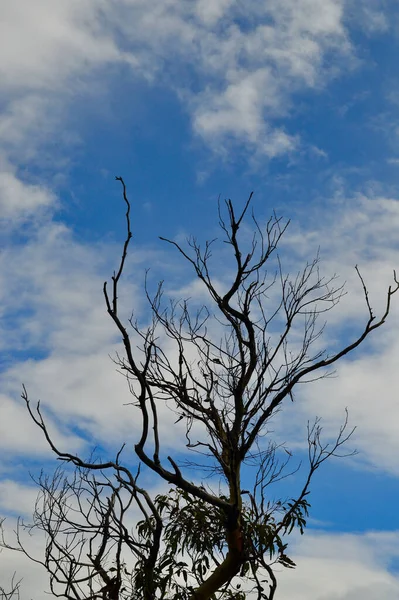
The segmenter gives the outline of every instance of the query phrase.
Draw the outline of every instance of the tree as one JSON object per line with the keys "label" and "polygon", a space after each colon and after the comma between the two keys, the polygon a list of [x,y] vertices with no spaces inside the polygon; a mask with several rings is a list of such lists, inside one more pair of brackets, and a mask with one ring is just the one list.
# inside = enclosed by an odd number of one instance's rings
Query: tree
{"label": "tree", "polygon": [[[324,326],[319,319],[339,302],[344,288],[335,286],[335,276],[327,280],[319,274],[319,256],[292,277],[285,272],[276,249],[288,225],[274,214],[263,229],[252,214],[253,234],[249,242],[240,237],[251,203],[252,193],[239,215],[230,200],[219,206],[219,224],[232,255],[234,268],[228,285],[219,285],[211,273],[213,240],[202,247],[195,239],[189,239],[187,248],[165,238],[190,265],[207,294],[208,303],[199,307],[186,299],[166,301],[162,282],[152,294],[147,280],[144,287],[153,319],[144,329],[132,316],[128,324],[121,320],[118,303],[119,288],[132,236],[129,202],[124,181],[119,177],[126,209],[126,236],[119,265],[112,278],[111,290],[104,284],[104,297],[107,310],[122,338],[125,355],[115,358],[120,370],[126,377],[135,410],[142,418],[141,436],[134,448],[139,464],[135,471],[122,459],[124,445],[112,461],[89,460],[58,450],[48,431],[39,404],[33,409],[24,386],[22,395],[32,418],[42,431],[56,457],[64,463],[66,471],[60,469],[51,477],[42,474],[37,481],[40,491],[31,526],[19,521],[15,549],[27,553],[23,539],[23,529],[44,531],[46,541],[44,558],[30,557],[43,565],[49,574],[52,594],[74,600],[83,598],[169,600],[245,599],[250,591],[258,599],[273,600],[277,586],[275,564],[290,568],[296,565],[287,554],[287,536],[296,528],[303,534],[308,516],[310,483],[315,472],[328,457],[343,456],[342,447],[354,431],[348,429],[348,414],[332,445],[322,442],[320,419],[308,425],[308,469],[300,492],[293,498],[274,500],[269,485],[287,476],[290,451],[275,442],[265,428],[275,414],[294,399],[295,385],[327,375],[327,369],[360,345],[372,331],[383,325],[390,311],[391,298],[399,288],[395,272],[393,285],[388,288],[384,313],[379,319],[374,316],[363,277],[356,266],[369,315],[362,331],[350,344],[329,353],[319,348]],[[195,453],[196,461],[180,461],[174,456],[163,457],[159,410],[167,404],[185,424],[186,453]],[[141,470],[148,470],[167,484],[168,491],[153,498],[139,484]],[[190,467],[209,474],[198,483],[190,477]],[[132,512],[140,515],[132,530],[130,524]],[[171,354],[166,351],[165,340],[175,346]],[[245,490],[242,481],[243,469],[246,474]],[[287,460],[279,457],[286,450]]]}

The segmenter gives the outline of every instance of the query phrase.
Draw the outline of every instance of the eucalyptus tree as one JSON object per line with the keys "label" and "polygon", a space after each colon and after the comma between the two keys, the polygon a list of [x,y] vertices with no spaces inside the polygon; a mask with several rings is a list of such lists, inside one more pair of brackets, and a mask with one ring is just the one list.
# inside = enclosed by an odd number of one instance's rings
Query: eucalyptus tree
{"label": "eucalyptus tree", "polygon": [[[45,558],[30,557],[42,564],[49,573],[51,593],[72,600],[93,599],[242,600],[248,598],[273,600],[277,588],[276,565],[294,569],[295,564],[288,554],[288,535],[295,530],[305,533],[311,478],[327,458],[346,455],[342,447],[351,435],[347,414],[333,444],[322,442],[320,419],[307,426],[308,466],[298,493],[287,498],[274,498],[269,485],[293,473],[289,466],[291,451],[275,439],[267,427],[279,410],[290,410],[297,384],[323,377],[331,366],[358,347],[372,331],[382,326],[389,314],[391,301],[399,286],[396,274],[387,292],[385,309],[380,317],[374,315],[363,278],[356,266],[368,315],[358,336],[342,347],[329,352],[321,347],[325,313],[337,305],[344,289],[335,285],[335,277],[327,279],[320,274],[318,256],[293,275],[286,272],[277,248],[288,226],[275,213],[263,227],[250,211],[252,194],[238,213],[229,199],[219,206],[219,221],[225,250],[230,249],[223,278],[212,275],[212,252],[218,240],[200,243],[192,237],[185,245],[161,237],[187,262],[207,297],[203,304],[183,298],[170,300],[161,282],[152,293],[148,282],[144,284],[152,320],[144,326],[132,317],[125,323],[120,314],[118,298],[132,236],[131,207],[123,179],[119,177],[126,209],[126,235],[118,268],[103,289],[106,308],[122,339],[124,352],[115,359],[129,386],[135,419],[141,418],[141,431],[134,448],[137,463],[134,470],[123,446],[114,459],[102,463],[61,451],[51,438],[39,405],[32,407],[25,387],[22,395],[33,420],[42,431],[55,455],[67,466],[51,476],[41,475],[38,481],[40,491],[31,525],[19,521],[16,548],[27,554],[23,539],[23,529],[45,532]],[[172,409],[180,423],[185,425],[184,451],[165,456],[161,415]],[[154,497],[140,483],[143,470],[165,484],[165,492]]]}

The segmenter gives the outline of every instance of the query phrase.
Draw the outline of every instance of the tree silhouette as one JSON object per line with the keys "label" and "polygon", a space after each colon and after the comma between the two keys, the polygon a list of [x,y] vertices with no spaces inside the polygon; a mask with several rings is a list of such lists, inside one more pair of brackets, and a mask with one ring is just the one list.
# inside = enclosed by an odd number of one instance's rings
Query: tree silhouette
{"label": "tree silhouette", "polygon": [[[162,282],[152,294],[147,280],[144,287],[153,319],[146,328],[133,318],[123,323],[118,306],[118,294],[132,236],[129,200],[123,179],[119,177],[126,207],[126,236],[118,269],[103,290],[107,310],[121,336],[125,353],[115,359],[129,386],[135,411],[141,416],[141,435],[134,448],[139,464],[135,471],[122,460],[123,446],[113,461],[99,462],[59,451],[49,433],[39,405],[32,409],[25,386],[22,395],[33,420],[42,431],[55,455],[66,465],[66,472],[59,469],[51,478],[42,474],[38,480],[40,492],[31,526],[19,521],[16,544],[2,544],[27,553],[23,539],[24,529],[44,531],[46,541],[44,558],[31,557],[48,570],[52,594],[74,600],[102,598],[107,599],[179,600],[245,599],[251,591],[251,597],[268,600],[275,598],[277,583],[274,566],[296,567],[287,553],[288,535],[297,528],[303,534],[308,516],[310,483],[315,472],[328,457],[347,455],[341,449],[352,433],[347,414],[333,444],[322,442],[320,419],[307,426],[309,468],[297,496],[274,500],[269,485],[295,472],[286,470],[292,454],[283,444],[278,444],[266,428],[275,414],[294,400],[295,385],[325,376],[328,368],[359,346],[372,331],[380,327],[389,315],[391,299],[399,287],[395,272],[393,285],[387,291],[385,310],[380,318],[374,315],[363,278],[356,266],[369,315],[360,334],[347,345],[330,353],[320,348],[324,325],[319,318],[339,303],[344,289],[335,286],[335,277],[325,279],[319,272],[319,256],[292,276],[285,271],[276,249],[288,225],[274,214],[263,228],[252,213],[252,234],[248,238],[248,223],[252,194],[238,214],[230,200],[219,206],[219,224],[233,260],[233,270],[228,264],[229,284],[212,276],[212,250],[217,240],[200,243],[191,237],[186,247],[165,238],[189,264],[209,299],[202,307],[187,299],[167,300]],[[176,456],[164,456],[159,413],[169,407],[185,425],[186,456],[180,462]],[[168,491],[153,498],[139,484],[141,471],[149,471],[167,484]],[[192,467],[204,474],[199,482],[190,477]]]}

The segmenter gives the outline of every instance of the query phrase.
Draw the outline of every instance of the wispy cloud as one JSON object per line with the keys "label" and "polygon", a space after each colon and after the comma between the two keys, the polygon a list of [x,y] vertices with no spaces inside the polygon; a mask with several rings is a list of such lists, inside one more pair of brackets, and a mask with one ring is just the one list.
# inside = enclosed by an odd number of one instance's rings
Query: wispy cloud
{"label": "wispy cloud", "polygon": [[30,2],[5,7],[2,21],[0,70],[3,86],[3,102],[9,105],[0,125],[0,136],[22,146],[28,131],[35,127],[36,136],[30,136],[37,144],[43,129],[56,131],[61,107],[88,93],[90,81],[112,65],[128,64],[133,77],[142,77],[174,89],[191,115],[194,131],[208,144],[220,151],[226,150],[226,143],[232,139],[245,144],[251,152],[259,152],[271,157],[294,150],[299,140],[274,121],[289,113],[294,92],[317,88],[350,65],[353,50],[345,24],[344,2],[336,0],[328,0],[322,5],[315,0],[269,2],[261,6],[255,0],[244,5],[229,1],[210,2],[203,0],[185,5],[174,0],[142,2],[122,0],[113,3],[86,1],[59,2],[55,5],[42,0],[33,6]]}

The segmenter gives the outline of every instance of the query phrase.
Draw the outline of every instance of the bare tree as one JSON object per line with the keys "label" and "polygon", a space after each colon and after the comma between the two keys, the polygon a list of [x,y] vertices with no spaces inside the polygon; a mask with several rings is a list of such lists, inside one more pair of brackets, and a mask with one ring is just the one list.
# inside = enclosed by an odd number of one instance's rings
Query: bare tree
{"label": "bare tree", "polygon": [[[331,366],[358,347],[372,331],[382,326],[388,316],[392,297],[399,288],[395,272],[393,285],[387,291],[385,310],[379,318],[374,315],[364,280],[356,267],[364,293],[368,316],[361,332],[351,343],[330,353],[320,348],[324,314],[338,303],[344,291],[335,285],[335,277],[328,279],[319,274],[319,256],[292,277],[285,272],[276,249],[288,225],[274,214],[263,228],[252,214],[253,236],[240,236],[250,208],[252,194],[238,215],[230,200],[219,206],[219,223],[232,257],[229,283],[218,284],[211,272],[213,240],[202,245],[190,238],[186,247],[166,239],[190,265],[207,294],[208,302],[200,307],[186,299],[167,301],[162,282],[152,294],[146,281],[145,288],[152,315],[150,325],[144,328],[132,317],[127,324],[121,318],[118,305],[119,287],[132,237],[129,202],[124,181],[117,177],[123,188],[127,232],[118,269],[112,277],[111,291],[104,283],[106,309],[123,339],[124,355],[115,359],[127,380],[135,409],[142,418],[141,436],[134,448],[140,464],[135,472],[122,461],[122,448],[113,462],[90,461],[58,449],[50,436],[39,405],[32,409],[25,387],[22,394],[31,416],[45,436],[54,453],[74,473],[58,471],[51,479],[43,475],[37,480],[41,491],[31,526],[19,521],[16,549],[26,553],[22,537],[23,529],[44,531],[46,541],[45,557],[41,561],[50,576],[51,593],[73,600],[104,598],[192,600],[227,599],[244,600],[250,591],[256,599],[273,600],[277,586],[275,566],[296,567],[287,554],[287,536],[296,528],[303,534],[310,505],[308,499],[312,476],[328,457],[347,455],[341,449],[353,432],[348,427],[348,414],[333,443],[322,442],[320,419],[308,425],[308,469],[300,492],[294,498],[274,500],[268,486],[286,476],[290,453],[283,444],[278,445],[265,429],[274,415],[294,398],[295,385],[325,376]],[[159,414],[167,405],[186,426],[186,452],[198,458],[179,462],[176,456],[164,457]],[[167,483],[170,490],[153,498],[137,484],[141,468],[149,470]],[[189,475],[192,467],[207,473],[199,484]],[[244,490],[242,480],[243,469],[247,475]],[[166,352],[172,341],[175,350]],[[285,449],[287,460],[279,458]]]}

